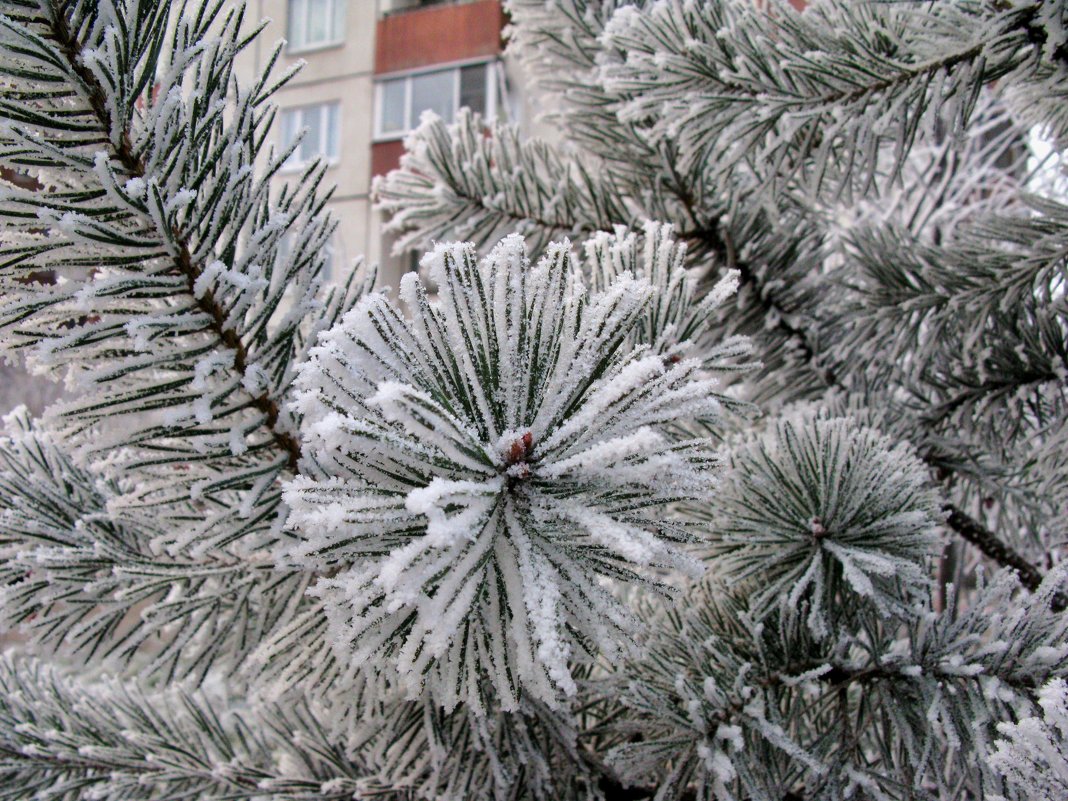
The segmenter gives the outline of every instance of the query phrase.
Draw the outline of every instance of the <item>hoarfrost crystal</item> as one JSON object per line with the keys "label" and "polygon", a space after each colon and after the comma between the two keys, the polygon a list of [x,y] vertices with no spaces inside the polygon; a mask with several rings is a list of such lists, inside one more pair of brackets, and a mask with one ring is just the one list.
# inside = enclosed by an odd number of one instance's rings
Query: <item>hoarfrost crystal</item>
{"label": "hoarfrost crystal", "polygon": [[[1068,684],[1060,678],[1049,681],[1039,692],[1038,699],[1043,715],[1024,717],[1016,723],[1004,722],[998,724],[998,730],[1005,737],[997,742],[997,749],[991,758],[991,763],[1021,795],[1041,801],[1053,801],[1068,794],[1068,702]],[[1002,797],[997,796],[991,801],[1002,801]]]}

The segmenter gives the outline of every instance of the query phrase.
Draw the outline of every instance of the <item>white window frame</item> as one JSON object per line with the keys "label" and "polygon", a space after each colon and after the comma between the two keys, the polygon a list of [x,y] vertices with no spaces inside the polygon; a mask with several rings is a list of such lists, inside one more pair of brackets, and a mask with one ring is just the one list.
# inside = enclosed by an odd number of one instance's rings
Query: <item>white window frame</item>
{"label": "white window frame", "polygon": [[[498,107],[498,72],[494,65],[501,63],[497,57],[481,58],[470,59],[375,76],[374,118],[374,129],[373,138],[375,142],[395,141],[405,136],[418,125],[419,119],[412,119],[412,80],[417,77],[430,74],[450,71],[453,73],[452,110],[454,115],[459,110],[461,68],[485,64],[485,92],[486,104],[483,119],[489,122],[496,118]],[[384,131],[381,127],[383,119],[384,83],[404,79],[404,124],[402,129]]]}
{"label": "white window frame", "polygon": [[[346,0],[326,0],[328,5],[327,24],[328,38],[321,41],[308,42],[307,37],[311,19],[311,0],[286,0],[286,37],[287,41],[286,50],[287,54],[307,53],[343,45],[345,40]],[[302,16],[304,38],[303,42],[294,41],[294,17],[298,14]]]}
{"label": "white window frame", "polygon": [[[303,141],[280,168],[280,172],[297,172],[304,169],[317,158],[329,165],[337,164],[340,159],[341,144],[342,140],[341,109],[340,101],[332,100],[319,103],[297,105],[280,109],[278,120],[279,128],[279,142],[282,149],[289,145],[284,141],[285,129],[284,120],[287,114],[300,113],[301,118],[298,130],[306,130],[308,126],[304,122],[304,115],[313,110],[317,110],[320,116],[319,137],[315,154],[311,160],[302,160],[299,154],[305,143]],[[337,123],[335,138],[337,152],[333,154],[326,152],[329,139],[329,110],[332,106],[337,110],[335,116]]]}

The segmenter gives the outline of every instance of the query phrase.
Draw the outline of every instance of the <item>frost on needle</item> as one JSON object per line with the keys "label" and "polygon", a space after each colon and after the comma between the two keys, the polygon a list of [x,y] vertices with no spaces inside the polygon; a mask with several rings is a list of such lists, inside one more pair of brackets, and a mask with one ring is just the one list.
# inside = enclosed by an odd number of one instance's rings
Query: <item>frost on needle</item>
{"label": "frost on needle", "polygon": [[[469,244],[440,244],[422,261],[437,296],[413,273],[403,279],[399,293],[407,316],[383,293],[370,294],[323,337],[300,375],[298,409],[306,416],[306,454],[315,467],[289,484],[286,497],[299,538],[286,558],[323,574],[314,589],[327,608],[335,650],[346,662],[389,674],[412,694],[428,688],[446,708],[463,701],[483,710],[490,701],[514,709],[522,692],[552,703],[576,690],[570,666],[598,648],[611,655],[630,644],[638,623],[614,593],[621,582],[659,584],[668,571],[700,572],[700,564],[676,546],[693,539],[692,524],[677,513],[677,503],[708,498],[718,461],[711,439],[680,433],[679,422],[715,419],[723,405],[716,376],[699,359],[668,356],[642,338],[643,324],[658,293],[655,269],[621,272],[591,289],[568,242],[551,245],[535,266],[528,262],[522,237],[510,235],[481,260]],[[599,247],[635,249],[633,239],[621,231]]]}

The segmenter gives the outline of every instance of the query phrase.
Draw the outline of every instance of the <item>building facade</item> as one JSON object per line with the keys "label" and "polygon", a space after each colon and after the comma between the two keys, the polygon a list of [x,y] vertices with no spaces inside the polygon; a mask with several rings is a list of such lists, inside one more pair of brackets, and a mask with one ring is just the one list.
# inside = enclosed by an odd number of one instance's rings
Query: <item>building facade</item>
{"label": "building facade", "polygon": [[506,19],[499,0],[256,0],[249,5],[253,18],[272,20],[243,56],[239,69],[247,79],[265,66],[276,40],[285,39],[279,70],[303,61],[303,70],[276,94],[279,112],[272,135],[277,146],[286,147],[304,130],[306,135],[283,169],[279,180],[298,172],[316,157],[327,160],[326,183],[338,186],[328,206],[340,222],[332,247],[330,271],[336,281],[359,254],[380,264],[382,281],[395,287],[401,274],[416,263],[412,254],[391,255],[389,237],[383,234],[381,217],[372,207],[370,192],[372,179],[398,166],[405,135],[418,124],[421,114],[429,109],[448,120],[464,105],[488,118],[517,119],[510,70],[503,59],[501,33]]}

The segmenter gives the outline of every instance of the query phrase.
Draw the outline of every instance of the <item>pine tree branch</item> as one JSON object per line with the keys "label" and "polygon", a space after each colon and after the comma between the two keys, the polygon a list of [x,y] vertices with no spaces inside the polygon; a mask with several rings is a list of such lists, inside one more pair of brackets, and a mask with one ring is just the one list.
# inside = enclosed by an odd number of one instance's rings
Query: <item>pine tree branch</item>
{"label": "pine tree branch", "polygon": [[[753,295],[764,308],[765,316],[775,320],[774,327],[787,341],[795,343],[798,353],[828,388],[844,388],[841,379],[831,367],[820,365],[817,350],[807,329],[793,321],[794,315],[782,305],[774,293],[760,277],[755,265],[739,257],[731,233],[717,220],[704,220],[698,212],[698,200],[674,167],[669,165],[673,176],[667,190],[675,195],[685,210],[690,223],[677,235],[698,249],[708,251],[728,268],[737,270],[743,283],[754,289]],[[483,195],[465,191],[456,181],[449,181],[450,190],[471,206],[501,217],[513,225],[532,223],[551,233],[593,233],[597,225],[587,220],[561,220],[531,215],[528,211],[499,204],[491,208]],[[1014,560],[1003,561],[1012,550],[992,532],[980,540],[969,538],[966,533],[986,529],[958,508],[949,521],[950,526],[969,542],[978,547],[988,556],[1004,566],[1019,570],[1026,561],[1018,553]],[[1029,570],[1020,574],[1026,587],[1038,586],[1034,576],[1041,577],[1041,572],[1028,564]],[[922,458],[933,468],[943,467],[934,463],[932,455],[928,454]]]}
{"label": "pine tree branch", "polygon": [[387,229],[400,235],[394,248],[425,248],[430,241],[458,237],[474,242],[479,247],[492,243],[512,232],[522,233],[534,251],[565,236],[581,237],[599,230],[610,230],[616,222],[632,219],[632,213],[613,182],[583,166],[582,160],[535,139],[523,141],[515,125],[497,123],[487,128],[480,118],[462,109],[452,126],[437,117],[425,121],[412,135],[413,145],[402,161],[401,168],[375,180],[372,191],[377,206],[391,217]]}
{"label": "pine tree branch", "polygon": [[[720,170],[726,178],[739,167],[761,173],[760,190],[770,200],[784,181],[802,180],[818,193],[869,189],[887,160],[876,152],[886,143],[894,143],[893,171],[901,168],[927,112],[945,110],[955,118],[952,128],[967,126],[979,88],[1010,76],[1039,84],[1051,65],[1036,57],[1018,13],[979,4],[944,3],[927,15],[903,13],[891,4],[834,4],[803,13],[770,13],[760,4],[710,2],[683,9],[668,6],[614,21],[602,38],[605,63],[600,74],[629,119],[642,119],[654,137],[677,141],[684,171]],[[734,37],[719,36],[722,30],[746,31]],[[884,25],[885,38],[866,39]],[[867,44],[858,48],[847,44],[853,37]]]}
{"label": "pine tree branch", "polygon": [[781,305],[760,279],[753,264],[739,258],[731,233],[717,221],[702,223],[697,219],[695,199],[676,174],[676,183],[673,189],[695,226],[679,233],[680,238],[699,244],[709,251],[729,269],[738,270],[742,283],[754,288],[756,296],[775,322],[774,327],[789,341],[795,344],[804,361],[809,364],[828,387],[839,386],[839,379],[831,368],[822,367],[817,364],[817,353],[806,330],[790,321],[793,315]]}
{"label": "pine tree branch", "polygon": [[[111,11],[94,3],[11,3],[3,8],[5,96],[4,177],[23,191],[3,191],[5,237],[30,244],[5,257],[4,325],[11,349],[32,343],[45,366],[57,374],[66,365],[92,389],[57,406],[51,432],[67,456],[93,470],[80,497],[70,485],[74,465],[27,451],[11,454],[10,495],[0,539],[8,561],[1,575],[8,623],[25,627],[36,640],[88,659],[108,657],[163,676],[202,679],[212,669],[235,669],[300,606],[311,571],[276,569],[265,546],[277,538],[282,513],[280,479],[296,471],[300,450],[294,423],[282,405],[295,368],[318,328],[327,326],[353,298],[318,300],[318,249],[332,228],[317,191],[323,169],[310,169],[280,195],[270,193],[268,180],[286,155],[269,155],[265,176],[253,170],[274,112],[266,101],[280,82],[269,86],[270,66],[251,88],[234,83],[233,61],[244,45],[241,7],[218,19],[222,3],[206,3],[202,12],[176,19],[169,4],[139,1]],[[28,270],[69,269],[68,279],[53,286],[25,286]],[[48,496],[19,482],[52,466],[56,485]],[[75,232],[55,223],[61,213],[85,228]],[[257,545],[244,551],[229,546],[256,537]],[[112,460],[103,471],[90,458],[98,454]]]}
{"label": "pine tree branch", "polygon": [[[854,685],[864,686],[874,682],[901,682],[913,684],[922,680],[913,675],[907,675],[891,666],[875,664],[863,666],[832,664],[824,672],[813,676],[812,680],[826,686],[828,692],[835,692]],[[604,795],[605,801],[639,801],[657,796],[659,788],[655,786],[637,785],[625,785],[611,766],[586,749],[581,749],[580,754],[589,767],[598,775],[598,787]],[[755,682],[761,688],[767,689],[791,687],[796,683],[796,677],[820,668],[827,668],[829,663],[817,661],[798,665],[791,665],[771,673]],[[714,738],[716,726],[734,721],[752,701],[752,696],[746,695],[737,699],[714,715],[712,730],[704,733],[705,738]],[[789,790],[783,797],[783,801],[804,801],[805,796]],[[693,790],[687,790],[676,796],[681,801],[693,801],[698,797]],[[943,677],[949,681],[960,680],[961,676],[950,673]]]}
{"label": "pine tree branch", "polygon": [[[1047,29],[1038,18],[1039,4],[1037,3],[1020,11],[1019,27],[1024,30],[1029,43],[1040,52],[1045,49],[1049,34]],[[1052,55],[1057,61],[1061,62],[1062,66],[1068,67],[1068,44],[1062,44],[1054,49]],[[1007,10],[1012,8],[1012,4],[1000,0],[996,0],[994,6],[1000,10]]]}
{"label": "pine tree branch", "polygon": [[887,78],[857,87],[850,91],[830,92],[819,97],[799,99],[796,103],[807,105],[811,103],[824,103],[830,105],[842,103],[854,103],[863,99],[924,78],[931,79],[937,72],[948,71],[962,63],[973,61],[980,57],[988,45],[985,41],[973,46],[910,68],[905,68]]}
{"label": "pine tree branch", "polygon": [[[695,200],[681,181],[674,186],[678,196],[697,226],[690,230],[680,233],[681,237],[699,241],[732,269],[738,270],[742,281],[754,287],[754,294],[776,320],[776,328],[799,346],[798,350],[828,388],[845,388],[832,369],[819,367],[815,349],[804,329],[789,322],[789,315],[764,284],[749,264],[739,260],[729,232],[721,229],[718,225],[700,224],[697,218]],[[1015,570],[1026,588],[1033,592],[1040,584],[1044,574],[994,533],[952,503],[945,506],[948,515],[946,523],[966,541],[978,548],[987,556],[1002,566]],[[945,471],[945,465],[936,462],[932,454],[928,453],[920,456],[933,470]],[[1061,598],[1053,604],[1057,612],[1068,608],[1068,598]]]}
{"label": "pine tree branch", "polygon": [[[110,137],[113,125],[104,90],[95,75],[83,62],[81,42],[70,29],[66,18],[60,10],[53,7],[51,23],[53,37],[61,49],[72,71],[81,83],[94,114],[105,133],[111,154],[124,168],[131,177],[144,178],[146,174],[145,164],[133,149],[130,130],[123,130],[117,147]],[[192,261],[188,240],[179,231],[173,231],[179,252],[174,258],[174,270],[186,278],[190,296],[194,298],[196,306],[210,317],[210,329],[224,346],[233,353],[233,366],[243,380],[246,376],[248,363],[247,349],[236,331],[226,326],[227,313],[221,304],[217,302],[210,287],[200,294],[193,289],[203,273],[203,266]],[[258,396],[250,394],[250,405],[265,415],[263,424],[268,430],[276,446],[287,454],[288,470],[297,474],[301,450],[299,440],[292,434],[278,428],[280,406],[266,391]]]}
{"label": "pine tree branch", "polygon": [[[961,66],[982,59],[987,49],[1003,48],[980,75],[981,83],[988,83],[1023,63],[1025,56],[1004,44],[1013,41],[1042,50],[1049,34],[1040,19],[1037,4],[1002,19],[1000,24],[981,29],[981,35],[952,48],[921,53],[912,63],[899,63],[895,69],[851,72],[852,83],[828,83],[829,91],[805,93],[806,84],[783,78],[780,85],[771,69],[760,78],[774,83],[775,101],[784,107],[811,106],[821,115],[823,106],[855,107],[869,97],[891,94],[915,85],[922,92],[935,75],[959,73]],[[616,43],[620,50],[628,52],[621,95],[635,102],[648,93],[658,101],[671,101],[666,92],[678,94],[693,81],[710,80],[716,98],[727,91],[735,101],[768,103],[768,86],[736,82],[724,77],[734,73],[709,70],[705,60],[718,58],[714,54],[692,48],[682,32],[697,39],[702,19],[714,30],[720,6],[710,3],[690,18],[675,19],[665,12],[655,45],[641,38],[649,29],[638,25]],[[678,235],[715,255],[722,263],[740,272],[743,283],[753,288],[755,301],[764,307],[766,319],[774,320],[772,330],[796,345],[796,352],[828,388],[844,386],[832,366],[822,364],[811,332],[783,305],[775,291],[763,280],[756,266],[740,259],[729,232],[718,220],[701,219],[698,199],[680,174],[679,160],[671,159],[663,165],[671,176],[666,188],[680,200],[690,221]],[[951,528],[998,563],[1018,571],[1025,586],[1034,588],[1042,573],[989,530],[957,508],[947,521]],[[566,41],[555,32],[561,18],[547,14],[538,4],[516,3],[531,31],[521,30],[519,35],[539,44],[538,35],[549,37],[548,49],[556,56],[568,57],[579,41]],[[803,19],[787,16],[778,21],[790,42],[804,42],[811,33]],[[590,47],[595,38],[587,29],[596,18],[603,29],[601,18],[570,12],[568,33],[581,32]],[[666,68],[656,57],[675,56],[693,68],[670,73],[673,80],[654,85],[649,75],[663,76]],[[687,126],[671,115],[665,141],[678,143]],[[631,65],[631,56],[648,55],[647,73]],[[1068,54],[1063,46],[1053,53],[1053,58],[1063,63]],[[659,105],[650,104],[647,110],[654,120],[662,113]],[[929,453],[923,459],[934,469],[944,469]],[[654,25],[655,12],[642,17],[644,26]],[[996,4],[996,12],[1011,12],[1011,5]],[[689,104],[700,93],[701,87],[686,97]],[[698,159],[703,166],[714,159]],[[710,41],[713,52],[721,45]],[[974,536],[977,531],[986,532],[984,537]],[[731,47],[742,47],[734,39]]]}
{"label": "pine tree branch", "polygon": [[[1020,554],[979,522],[953,504],[947,504],[945,508],[948,514],[946,523],[965,540],[1002,566],[1015,570],[1026,588],[1033,592],[1040,584],[1044,575]],[[843,388],[833,370],[818,367],[815,351],[804,330],[788,322],[787,312],[778,305],[773,296],[762,287],[760,281],[744,263],[735,262],[734,267],[738,269],[743,282],[749,283],[757,288],[755,294],[777,318],[776,327],[799,345],[799,351],[829,388]],[[920,456],[934,471],[946,471],[945,464],[937,463],[932,453],[925,453]],[[1053,606],[1058,612],[1068,608],[1068,598],[1063,598]],[[727,234],[724,241],[724,250],[726,246]]]}
{"label": "pine tree branch", "polygon": [[37,429],[23,409],[6,417],[8,437],[0,438],[0,608],[0,628],[18,629],[38,644],[88,659],[113,657],[124,664],[138,655],[140,671],[201,679],[212,669],[230,669],[245,663],[262,638],[284,624],[286,613],[300,603],[311,576],[305,572],[280,570],[265,559],[213,551],[191,558],[184,555],[163,556],[150,545],[161,532],[146,519],[111,517],[108,507],[120,494],[116,485],[76,465],[51,437]]}
{"label": "pine tree branch", "polygon": [[2,658],[0,665],[0,798],[20,798],[21,789],[31,786],[33,798],[49,801],[85,796],[108,801],[125,801],[132,798],[169,798],[228,799],[257,797],[293,801],[312,798],[344,799],[391,792],[369,776],[371,772],[331,744],[324,725],[299,698],[286,708],[243,702],[230,708],[226,698],[175,692],[144,693],[139,687],[115,682],[89,682],[63,675],[40,663]]}
{"label": "pine tree branch", "polygon": [[[1044,578],[1043,574],[1014,549],[998,538],[996,534],[952,504],[946,504],[943,508],[947,515],[946,523],[965,540],[978,548],[986,555],[1001,565],[1015,570],[1024,586],[1032,592],[1036,591]],[[1060,612],[1068,608],[1068,596],[1057,592],[1051,605],[1054,610]]]}
{"label": "pine tree branch", "polygon": [[[605,761],[613,771],[601,787],[618,792],[627,780],[640,782],[650,798],[656,791],[644,783],[667,763],[692,766],[686,781],[696,783],[714,778],[697,751],[700,743],[713,750],[727,731],[745,736],[744,745],[721,755],[735,766],[733,792],[741,798],[755,795],[747,777],[767,775],[760,743],[765,741],[772,752],[789,754],[781,776],[792,785],[775,790],[815,798],[826,780],[850,765],[865,773],[879,767],[863,755],[878,752],[882,743],[908,742],[912,748],[937,752],[953,742],[974,736],[980,742],[993,735],[996,723],[1009,711],[1037,702],[1037,690],[1052,676],[1060,675],[1064,668],[1051,659],[1051,644],[1062,649],[1068,618],[1051,609],[1064,573],[1060,571],[1033,595],[1012,603],[1019,585],[1006,571],[979,588],[976,603],[958,613],[921,619],[903,640],[895,623],[880,632],[868,622],[857,629],[866,645],[846,656],[857,643],[856,633],[816,648],[807,655],[791,623],[752,628],[748,611],[750,595],[731,598],[703,589],[688,598],[691,614],[673,613],[659,619],[646,646],[656,658],[640,657],[619,670],[627,688],[623,700],[630,715],[606,728],[622,740],[610,749]],[[886,717],[879,709],[881,700],[921,711]],[[840,738],[825,726],[848,717],[851,722]],[[923,710],[936,709],[949,728],[934,726]],[[988,689],[992,680],[1012,694],[992,697]],[[971,743],[951,759],[970,760]],[[989,713],[970,719],[969,712],[990,707]],[[765,717],[763,710],[781,710],[782,716]],[[972,764],[958,761],[960,771],[972,770]],[[828,775],[817,769],[821,765],[832,769]]]}

